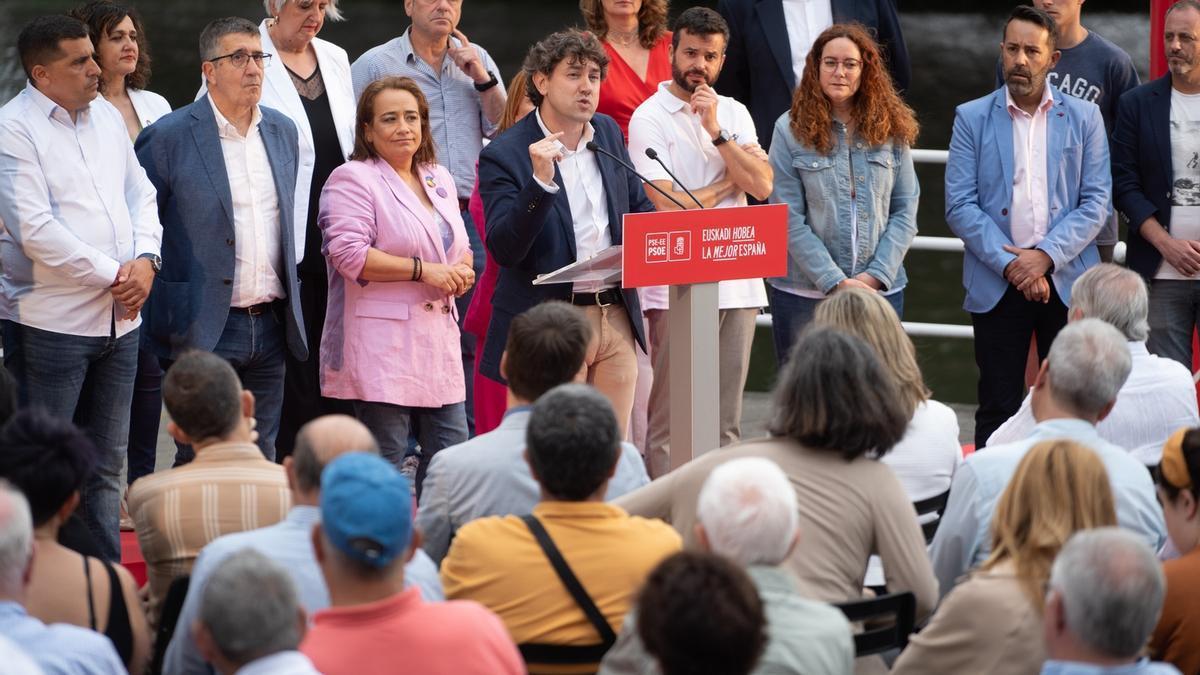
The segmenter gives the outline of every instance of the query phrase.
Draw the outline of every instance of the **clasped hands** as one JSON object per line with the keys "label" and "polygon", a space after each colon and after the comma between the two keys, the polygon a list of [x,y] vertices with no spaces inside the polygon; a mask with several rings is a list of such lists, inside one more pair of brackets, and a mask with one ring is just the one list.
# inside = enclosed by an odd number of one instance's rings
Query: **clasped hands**
{"label": "clasped hands", "polygon": [[1034,302],[1048,303],[1050,298],[1050,286],[1046,275],[1052,266],[1052,260],[1045,252],[1038,249],[1025,249],[1010,245],[1005,245],[1004,250],[1018,257],[1009,263],[1004,270],[1004,277],[1025,296],[1026,300]]}
{"label": "clasped hands", "polygon": [[150,261],[144,258],[137,258],[121,265],[114,281],[110,287],[110,291],[115,300],[121,304],[125,311],[122,320],[131,320],[136,319],[151,290],[153,281],[155,275]]}
{"label": "clasped hands", "polygon": [[432,263],[423,263],[420,281],[457,297],[463,296],[475,284],[475,273],[473,269],[473,255],[468,251],[456,262],[452,264]]}

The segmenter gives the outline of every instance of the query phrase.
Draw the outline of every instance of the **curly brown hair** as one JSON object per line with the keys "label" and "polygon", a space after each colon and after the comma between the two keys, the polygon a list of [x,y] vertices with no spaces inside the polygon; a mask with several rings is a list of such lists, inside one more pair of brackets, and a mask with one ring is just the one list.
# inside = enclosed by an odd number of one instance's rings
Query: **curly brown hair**
{"label": "curly brown hair", "polygon": [[378,95],[386,90],[398,90],[405,91],[413,95],[417,102],[419,115],[421,119],[421,141],[412,159],[412,168],[414,172],[421,166],[437,164],[436,150],[433,141],[427,100],[419,86],[409,77],[384,77],[373,82],[364,89],[357,106],[355,144],[350,159],[361,161],[378,157],[376,150],[366,139],[365,129],[373,122],[375,115],[374,104]]}
{"label": "curly brown hair", "polygon": [[819,77],[820,63],[825,46],[834,39],[845,38],[853,42],[861,53],[862,68],[859,88],[853,99],[851,116],[855,134],[870,145],[879,145],[890,139],[910,146],[915,143],[919,128],[914,111],[901,99],[886,68],[877,43],[860,23],[834,24],[817,37],[808,53],[801,83],[795,90],[790,111],[790,128],[797,141],[824,154],[832,151],[834,142],[832,126],[832,104],[821,88]]}
{"label": "curly brown hair", "polygon": [[[131,19],[136,35],[136,42],[138,46],[138,60],[134,71],[126,76],[125,83],[129,89],[145,89],[149,82],[151,73],[151,57],[140,17],[135,9],[109,0],[94,0],[67,13],[87,25],[93,46],[98,55],[101,40],[105,39],[112,30],[127,17]],[[104,78],[100,79],[100,93],[104,94]],[[97,57],[98,64],[103,71],[104,67]]]}
{"label": "curly brown hair", "polygon": [[[638,14],[639,34],[639,44],[646,49],[651,49],[666,31],[669,6],[668,0],[643,0]],[[580,9],[588,29],[596,34],[601,41],[605,41],[607,37],[608,27],[603,8],[603,0],[580,0]]]}

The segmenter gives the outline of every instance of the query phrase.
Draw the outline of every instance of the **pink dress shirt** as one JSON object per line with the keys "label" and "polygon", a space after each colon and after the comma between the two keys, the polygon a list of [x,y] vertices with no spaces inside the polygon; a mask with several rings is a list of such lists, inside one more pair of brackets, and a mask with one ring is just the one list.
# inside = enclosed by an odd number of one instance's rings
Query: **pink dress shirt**
{"label": "pink dress shirt", "polygon": [[319,219],[329,276],[328,306],[320,353],[321,392],[325,397],[434,408],[466,400],[454,298],[421,281],[368,282],[360,278],[370,247],[402,257],[418,256],[425,264],[455,262],[468,250],[468,241],[458,206],[454,180],[444,167],[429,164],[420,170],[427,196],[454,233],[449,252],[444,251],[441,234],[433,216],[387,163],[379,159],[347,162],[332,173],[322,192]]}
{"label": "pink dress shirt", "polygon": [[1013,124],[1013,184],[1011,212],[1011,234],[1014,245],[1023,248],[1032,248],[1042,241],[1047,234],[1049,219],[1047,172],[1047,113],[1053,105],[1052,87],[1047,85],[1044,89],[1043,97],[1033,116],[1019,108],[1006,88],[1007,109]]}

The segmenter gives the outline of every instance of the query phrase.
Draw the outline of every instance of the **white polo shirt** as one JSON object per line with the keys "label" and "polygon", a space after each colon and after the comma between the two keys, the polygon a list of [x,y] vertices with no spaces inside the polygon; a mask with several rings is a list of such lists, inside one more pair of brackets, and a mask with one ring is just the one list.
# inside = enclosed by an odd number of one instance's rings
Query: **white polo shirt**
{"label": "white polo shirt", "polygon": [[[629,123],[629,151],[636,169],[652,181],[661,180],[671,181],[675,190],[682,189],[660,165],[645,155],[646,148],[653,148],[662,160],[686,187],[694,191],[724,179],[726,171],[725,163],[708,132],[703,129],[699,116],[691,113],[686,102],[677,97],[669,91],[670,80],[659,84],[658,90],[635,110]],[[740,145],[758,142],[752,118],[744,105],[730,97],[718,96],[717,116],[720,127],[732,136],[732,141]],[[719,282],[719,309],[756,308],[767,306],[765,287],[760,278]],[[667,287],[663,286],[642,288],[642,310],[668,309]],[[717,207],[745,206],[747,201],[745,193],[740,192],[718,203]]]}

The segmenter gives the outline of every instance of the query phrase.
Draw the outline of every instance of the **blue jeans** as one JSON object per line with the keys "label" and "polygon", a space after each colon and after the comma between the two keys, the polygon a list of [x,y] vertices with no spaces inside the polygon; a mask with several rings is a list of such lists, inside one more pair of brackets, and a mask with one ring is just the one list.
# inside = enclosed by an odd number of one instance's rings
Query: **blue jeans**
{"label": "blue jeans", "polygon": [[1150,333],[1147,343],[1148,350],[1153,354],[1178,361],[1191,371],[1192,361],[1192,330],[1200,325],[1200,281],[1176,280],[1155,280],[1150,281],[1148,318]]}
{"label": "blue jeans", "polygon": [[[281,302],[277,302],[271,310],[253,316],[241,310],[231,309],[222,334],[212,352],[225,359],[237,373],[243,388],[254,395],[256,428],[259,435],[257,443],[266,458],[275,461],[275,442],[279,429],[284,390],[286,337],[282,314],[286,310]],[[177,444],[175,467],[190,462],[195,456],[191,445]],[[164,364],[164,370],[169,370],[169,364]]]}
{"label": "blue jeans", "polygon": [[154,472],[157,454],[157,445],[162,406],[162,391],[161,387],[163,372],[158,360],[150,351],[139,349],[134,389],[130,413],[127,484],[131,485],[139,478]]}
{"label": "blue jeans", "polygon": [[99,451],[94,466],[83,487],[81,506],[82,516],[108,561],[120,561],[119,510],[123,486],[120,475],[126,459],[130,408],[137,365],[138,329],[118,338],[77,336],[42,330],[3,320],[4,364],[18,384],[22,405],[41,407],[56,417],[72,421],[88,435]]}
{"label": "blue jeans", "polygon": [[[462,323],[469,308],[475,287],[473,286],[463,296],[455,300],[460,331],[460,343],[466,391],[465,408],[466,423],[469,437],[473,437],[475,433],[473,406],[473,387],[476,347],[476,336],[462,329]],[[482,278],[486,262],[486,255],[484,246],[468,209],[461,212],[473,256],[473,267],[477,283]]]}
{"label": "blue jeans", "polygon": [[415,481],[415,487],[418,498],[425,473],[432,456],[442,449],[467,441],[468,437],[464,403],[460,402],[436,408],[424,408],[366,401],[353,401],[355,416],[371,431],[379,446],[382,457],[399,468],[408,447],[410,434],[415,422],[421,453]]}
{"label": "blue jeans", "polygon": [[[779,370],[786,364],[797,335],[812,321],[816,307],[822,300],[808,298],[777,289],[767,283],[769,304],[773,323],[773,341]],[[894,307],[898,317],[903,318],[904,289],[883,297]]]}

